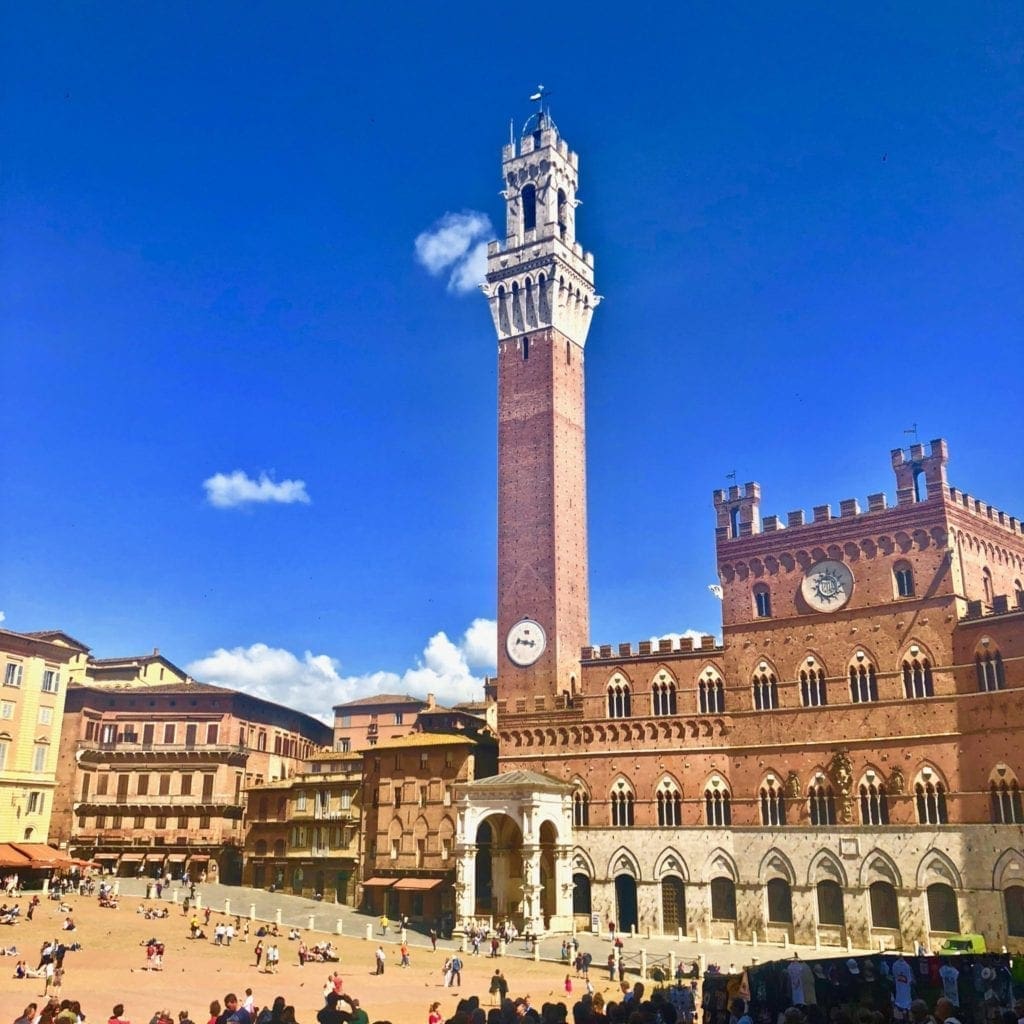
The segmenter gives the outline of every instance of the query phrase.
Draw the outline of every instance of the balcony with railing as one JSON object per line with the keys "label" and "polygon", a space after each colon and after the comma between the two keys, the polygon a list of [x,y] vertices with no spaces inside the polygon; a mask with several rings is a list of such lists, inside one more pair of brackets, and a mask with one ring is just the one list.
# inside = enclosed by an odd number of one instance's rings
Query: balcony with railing
{"label": "balcony with railing", "polygon": [[244,766],[248,759],[249,749],[246,745],[228,744],[208,744],[197,741],[178,744],[166,744],[118,738],[111,740],[98,739],[78,741],[79,760],[88,763],[192,763],[201,762],[224,763],[235,766]]}

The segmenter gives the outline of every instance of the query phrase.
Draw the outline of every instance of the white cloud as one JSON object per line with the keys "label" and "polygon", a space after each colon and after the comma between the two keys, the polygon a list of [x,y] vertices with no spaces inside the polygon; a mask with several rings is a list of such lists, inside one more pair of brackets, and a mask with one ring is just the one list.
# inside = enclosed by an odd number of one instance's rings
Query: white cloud
{"label": "white cloud", "polygon": [[335,704],[380,693],[408,693],[421,697],[433,692],[441,705],[482,698],[483,677],[474,675],[472,668],[494,671],[496,664],[496,622],[476,618],[456,644],[442,630],[430,638],[416,664],[399,672],[382,670],[362,675],[341,676],[339,660],[324,654],[316,655],[307,650],[301,658],[287,650],[257,643],[247,647],[221,648],[187,666],[187,671],[195,678],[244,691],[259,697],[300,710],[328,722],[333,721],[332,708]]}
{"label": "white cloud", "polygon": [[687,629],[682,632],[671,632],[656,636],[650,638],[652,643],[656,644],[660,639],[671,639],[674,647],[678,647],[680,639],[689,639],[693,641],[695,646],[699,647],[702,637],[709,634],[699,630],[691,629]]}
{"label": "white cloud", "polygon": [[253,503],[309,504],[311,500],[306,490],[306,483],[301,480],[285,480],[275,483],[266,472],[261,473],[258,480],[254,480],[241,470],[237,470],[230,474],[218,473],[202,482],[209,503],[218,508],[231,508]]}
{"label": "white cloud", "polygon": [[5,615],[3,611],[0,611],[0,622],[6,621],[5,620]]}
{"label": "white cloud", "polygon": [[438,276],[449,270],[448,290],[460,294],[465,294],[475,289],[485,276],[487,243],[494,231],[487,215],[476,211],[465,211],[460,213],[446,213],[431,228],[417,236],[414,244],[416,259],[431,275]]}

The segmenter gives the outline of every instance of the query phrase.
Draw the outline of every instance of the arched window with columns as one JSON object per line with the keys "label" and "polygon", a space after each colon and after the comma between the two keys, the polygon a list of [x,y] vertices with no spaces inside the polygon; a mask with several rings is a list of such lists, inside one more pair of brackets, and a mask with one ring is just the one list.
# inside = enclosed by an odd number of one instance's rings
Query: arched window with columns
{"label": "arched window with columns", "polygon": [[857,650],[849,666],[850,698],[852,703],[874,702],[879,700],[876,668],[872,660],[863,650]]}
{"label": "arched window with columns", "polygon": [[776,676],[763,661],[752,680],[752,696],[753,708],[758,711],[771,710],[778,708],[779,704],[778,686]]}
{"label": "arched window with columns", "polygon": [[655,797],[657,808],[658,825],[662,827],[679,827],[682,823],[682,798],[679,788],[673,780],[666,778],[657,787]]}
{"label": "arched window with columns", "polygon": [[948,814],[945,784],[931,766],[925,765],[919,773],[914,786],[915,802],[918,824],[948,824]]}
{"label": "arched window with columns", "polygon": [[861,816],[861,822],[865,825],[889,825],[889,816],[886,792],[883,784],[873,769],[869,769],[861,783],[859,789]]}
{"label": "arched window with columns", "polygon": [[614,675],[608,684],[607,693],[608,718],[631,718],[631,696],[629,684],[625,678],[620,675]]}
{"label": "arched window with columns", "polygon": [[782,787],[774,775],[769,775],[762,783],[759,794],[761,825],[768,827],[779,827],[786,825],[786,804],[785,797]]}
{"label": "arched window with columns", "polygon": [[573,825],[576,827],[586,827],[590,825],[589,817],[590,799],[588,793],[581,783],[577,782],[576,787],[573,793]]}
{"label": "arched window with columns", "polygon": [[710,827],[726,827],[731,825],[731,804],[729,788],[726,782],[716,775],[708,783],[704,792],[706,824]]}
{"label": "arched window with columns", "polygon": [[818,707],[827,705],[826,670],[813,655],[808,655],[800,668],[799,675],[801,702],[802,707]]}
{"label": "arched window with columns", "polygon": [[614,786],[610,795],[611,809],[611,826],[616,827],[632,827],[634,823],[634,808],[635,798],[632,789],[625,781],[620,779]]}
{"label": "arched window with columns", "polygon": [[652,692],[651,703],[653,716],[658,717],[673,716],[677,714],[677,690],[675,680],[666,672],[659,672],[652,684]]}
{"label": "arched window with columns", "polygon": [[1024,810],[1022,806],[1021,794],[1016,776],[1006,765],[998,765],[991,775],[989,784],[990,798],[990,819],[993,824],[1024,824]]}
{"label": "arched window with columns", "polygon": [[725,712],[725,701],[724,684],[718,672],[712,667],[708,667],[701,672],[698,682],[698,713],[703,714],[719,714]]}
{"label": "arched window with columns", "polygon": [[808,791],[809,817],[812,826],[830,826],[836,824],[836,809],[833,791],[823,773],[819,772]]}
{"label": "arched window with columns", "polygon": [[1004,664],[1001,652],[987,635],[981,640],[975,656],[975,662],[978,686],[979,692],[992,692],[1004,689],[1006,685]]}
{"label": "arched window with columns", "polygon": [[902,675],[905,698],[910,699],[921,699],[934,696],[934,689],[931,664],[929,660],[916,645],[912,645],[909,650],[909,655],[902,660]]}

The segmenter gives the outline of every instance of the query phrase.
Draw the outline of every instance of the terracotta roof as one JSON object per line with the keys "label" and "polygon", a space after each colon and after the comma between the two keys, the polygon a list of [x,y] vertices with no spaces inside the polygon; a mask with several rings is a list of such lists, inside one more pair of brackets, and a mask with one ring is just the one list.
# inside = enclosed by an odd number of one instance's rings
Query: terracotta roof
{"label": "terracotta roof", "polygon": [[506,787],[529,787],[546,789],[555,787],[569,791],[573,788],[571,784],[548,774],[525,770],[515,770],[476,780],[470,783],[462,784],[477,789],[498,789]]}
{"label": "terracotta roof", "polygon": [[383,705],[387,706],[398,705],[415,705],[426,708],[426,701],[407,694],[378,694],[334,705],[334,710]]}
{"label": "terracotta roof", "polygon": [[142,686],[128,686],[116,688],[103,684],[94,684],[90,681],[82,682],[72,681],[68,686],[77,689],[92,689],[98,693],[109,694],[113,692],[122,693],[136,693],[155,694],[209,692],[231,695],[243,692],[229,689],[215,684],[201,682],[190,679],[182,682],[161,683]]}
{"label": "terracotta roof", "polygon": [[27,632],[21,635],[37,639],[52,641],[62,640],[67,642],[69,646],[77,647],[86,653],[91,649],[80,641],[60,629],[55,630],[47,630]]}
{"label": "terracotta roof", "polygon": [[362,761],[362,751],[356,751],[340,752],[338,751],[331,751],[320,754],[316,754],[311,756],[306,760],[319,762],[328,761],[342,761],[347,760],[358,761]]}
{"label": "terracotta roof", "polygon": [[404,736],[382,741],[372,747],[366,748],[362,753],[368,753],[385,749],[397,749],[427,747],[436,747],[453,745],[472,746],[478,745],[477,741],[462,734],[457,735],[432,733],[414,733]]}

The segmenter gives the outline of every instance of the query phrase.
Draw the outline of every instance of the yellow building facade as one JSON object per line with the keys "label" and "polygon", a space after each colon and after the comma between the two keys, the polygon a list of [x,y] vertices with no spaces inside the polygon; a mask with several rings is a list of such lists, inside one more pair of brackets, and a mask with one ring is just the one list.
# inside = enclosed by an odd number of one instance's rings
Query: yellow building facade
{"label": "yellow building facade", "polygon": [[0,842],[25,842],[46,843],[49,834],[67,682],[74,672],[83,670],[88,658],[88,648],[62,632],[19,633],[0,629]]}

